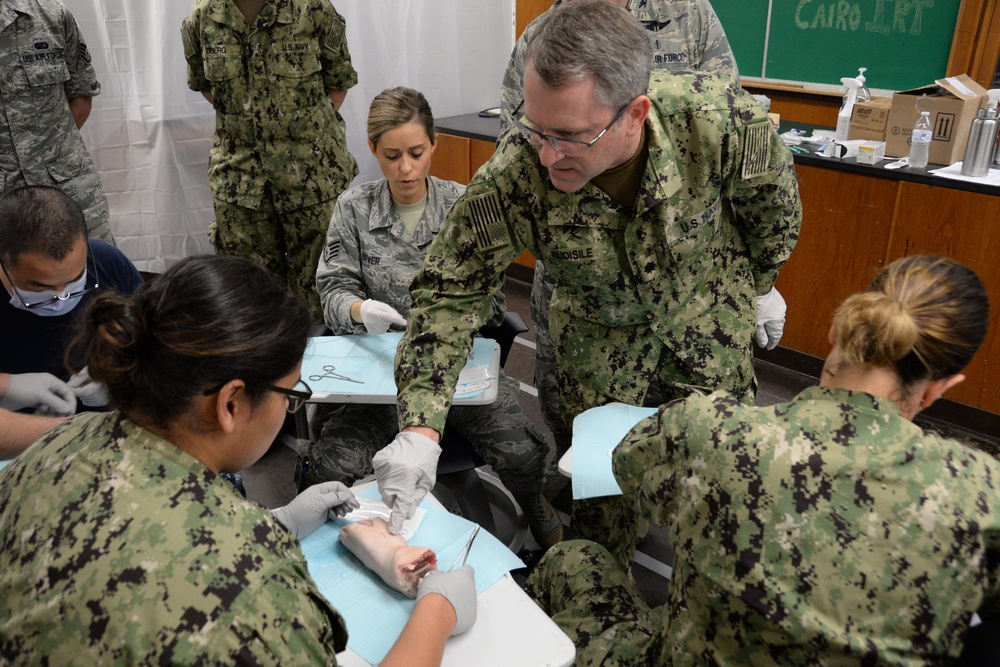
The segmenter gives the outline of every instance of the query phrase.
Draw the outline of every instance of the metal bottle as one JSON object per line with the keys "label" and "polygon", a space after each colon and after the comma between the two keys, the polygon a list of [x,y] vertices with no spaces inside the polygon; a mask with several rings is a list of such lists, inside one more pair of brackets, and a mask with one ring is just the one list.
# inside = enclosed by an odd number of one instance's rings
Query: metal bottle
{"label": "metal bottle", "polygon": [[998,130],[1000,130],[1000,112],[995,108],[981,108],[972,123],[961,171],[962,176],[981,177],[987,175],[994,156],[997,144]]}

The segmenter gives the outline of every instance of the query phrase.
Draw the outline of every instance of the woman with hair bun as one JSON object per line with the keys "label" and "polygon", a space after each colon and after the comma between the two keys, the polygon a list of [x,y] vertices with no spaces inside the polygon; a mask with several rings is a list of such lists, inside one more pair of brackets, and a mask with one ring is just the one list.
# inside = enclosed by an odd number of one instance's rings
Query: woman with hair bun
{"label": "woman with hair bun", "polygon": [[987,618],[1000,613],[1000,463],[990,455],[923,431],[910,420],[965,377],[960,375],[985,337],[989,311],[983,284],[971,270],[949,259],[922,256],[900,259],[882,270],[866,292],[849,297],[836,312],[830,334],[831,349],[819,383],[788,402],[766,407],[748,407],[722,392],[688,398],[662,407],[632,430],[613,453],[614,472],[626,498],[639,513],[668,529],[676,554],[667,605],[650,610],[632,582],[603,548],[589,541],[564,542],[549,551],[529,579],[527,590],[576,643],[578,664],[627,665],[896,665],[951,664],[963,653],[974,611]]}
{"label": "woman with hair bun", "polygon": [[[106,386],[114,412],[81,414],[52,429],[0,474],[0,655],[16,664],[215,664],[332,665],[348,638],[343,619],[320,594],[309,575],[297,540],[357,503],[349,489],[334,481],[309,488],[287,505],[271,512],[242,498],[218,473],[239,471],[265,454],[288,413],[299,409],[312,393],[298,377],[311,319],[305,307],[263,269],[247,260],[224,255],[185,259],[129,297],[112,293],[98,295],[82,316],[81,331],[66,355],[88,365],[91,377]],[[475,621],[475,588],[471,567],[424,578],[412,618],[384,664],[438,665],[445,640],[456,628],[465,629]]]}

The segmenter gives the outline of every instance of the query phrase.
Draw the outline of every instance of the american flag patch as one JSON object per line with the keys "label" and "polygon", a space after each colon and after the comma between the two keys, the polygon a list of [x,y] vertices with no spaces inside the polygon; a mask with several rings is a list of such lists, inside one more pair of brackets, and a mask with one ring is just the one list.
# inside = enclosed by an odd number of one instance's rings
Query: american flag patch
{"label": "american flag patch", "polygon": [[511,242],[509,233],[497,192],[493,190],[477,196],[472,197],[465,202],[469,208],[469,212],[477,246],[480,252],[487,252],[509,246]]}
{"label": "american flag patch", "polygon": [[324,262],[327,263],[339,257],[341,246],[341,241],[338,239],[327,244],[324,251]]}
{"label": "american flag patch", "polygon": [[742,178],[747,180],[764,174],[768,171],[769,165],[771,123],[767,118],[747,125],[744,135],[744,141],[742,159]]}

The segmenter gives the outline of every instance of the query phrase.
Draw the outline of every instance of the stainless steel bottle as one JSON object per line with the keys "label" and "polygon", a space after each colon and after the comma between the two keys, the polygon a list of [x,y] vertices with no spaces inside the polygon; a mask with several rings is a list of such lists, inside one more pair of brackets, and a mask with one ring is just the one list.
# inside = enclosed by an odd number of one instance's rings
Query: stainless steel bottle
{"label": "stainless steel bottle", "polygon": [[969,135],[964,159],[961,170],[962,175],[974,177],[981,177],[988,174],[996,150],[998,133],[1000,126],[1000,112],[994,108],[984,108],[979,110],[977,117],[973,120]]}

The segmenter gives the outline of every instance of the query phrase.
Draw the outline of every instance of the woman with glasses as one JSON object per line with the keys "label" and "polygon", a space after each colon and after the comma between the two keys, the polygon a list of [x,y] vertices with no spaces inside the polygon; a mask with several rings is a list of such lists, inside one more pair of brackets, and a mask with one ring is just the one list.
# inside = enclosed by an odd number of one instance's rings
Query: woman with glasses
{"label": "woman with glasses", "polygon": [[[384,178],[349,189],[338,200],[328,231],[326,250],[316,277],[325,321],[335,334],[384,333],[391,327],[404,328],[411,303],[410,286],[454,202],[464,193],[464,186],[428,175],[435,146],[434,120],[428,102],[419,91],[400,87],[383,91],[372,100],[368,118],[369,147],[377,159]],[[549,442],[530,422],[518,402],[518,385],[501,372],[497,400],[489,406],[451,406],[446,427],[463,435],[481,457],[490,464],[523,509],[534,539],[545,548],[561,540],[562,524],[542,494],[544,464],[549,452]],[[350,484],[373,471],[373,456],[396,436],[398,419],[395,405],[322,404],[315,421],[319,439],[308,448],[308,467],[303,463],[305,482],[336,480]],[[499,324],[504,310],[503,293],[494,293],[488,323]]]}
{"label": "woman with glasses", "polygon": [[[310,393],[298,376],[311,320],[304,305],[248,259],[212,256],[185,259],[130,297],[109,293],[98,296],[83,314],[81,331],[70,351],[81,352],[93,378],[105,386],[116,411],[80,415],[51,430],[0,475],[0,654],[56,664],[334,664],[347,639],[344,621],[317,592],[296,541],[355,503],[351,492],[338,482],[311,488],[273,514],[241,497],[217,474],[241,470],[265,454],[289,411],[299,408]],[[414,664],[438,664],[445,639],[456,627],[467,628],[475,618],[475,588],[470,569],[425,578],[411,622],[395,647]],[[422,663],[411,657],[422,651],[427,654]]]}
{"label": "woman with glasses", "polygon": [[[724,392],[690,397],[661,407],[658,413],[639,423],[613,452],[614,473],[631,508],[668,529],[676,554],[667,604],[651,611],[630,579],[606,550],[592,542],[567,542],[549,551],[530,578],[526,589],[576,642],[578,664],[627,665],[952,665],[977,631],[969,628],[975,611],[987,618],[1000,613],[1000,463],[987,453],[922,431],[911,420],[965,378],[961,373],[984,340],[990,311],[983,285],[974,272],[950,259],[920,256],[899,259],[881,271],[866,291],[849,297],[837,310],[829,335],[832,346],[818,384],[787,402],[765,407],[747,406]],[[986,663],[997,664],[994,630]]]}

